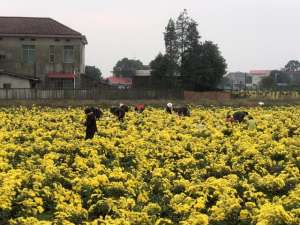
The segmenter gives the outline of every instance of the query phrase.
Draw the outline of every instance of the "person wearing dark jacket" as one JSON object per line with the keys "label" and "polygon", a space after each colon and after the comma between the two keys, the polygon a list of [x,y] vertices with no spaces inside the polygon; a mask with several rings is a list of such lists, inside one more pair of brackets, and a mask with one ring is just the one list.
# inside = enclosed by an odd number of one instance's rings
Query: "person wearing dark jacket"
{"label": "person wearing dark jacket", "polygon": [[245,118],[248,114],[248,112],[244,111],[238,111],[233,114],[233,119],[235,122],[239,122],[239,123],[243,122]]}
{"label": "person wearing dark jacket", "polygon": [[103,114],[103,112],[101,111],[102,110],[96,107],[91,107],[91,109],[93,112],[95,116],[96,120],[99,120]]}
{"label": "person wearing dark jacket", "polygon": [[118,107],[112,107],[111,109],[110,107],[110,111],[113,115],[117,116],[119,121],[124,121],[124,118],[126,113],[122,108]]}
{"label": "person wearing dark jacket", "polygon": [[86,110],[85,108],[86,120],[84,124],[86,127],[86,133],[85,140],[93,138],[96,131],[97,131],[96,118],[92,109],[91,108],[87,108]]}
{"label": "person wearing dark jacket", "polygon": [[188,108],[189,107],[184,106],[182,107],[174,107],[173,111],[175,112],[180,116],[190,116],[190,112]]}

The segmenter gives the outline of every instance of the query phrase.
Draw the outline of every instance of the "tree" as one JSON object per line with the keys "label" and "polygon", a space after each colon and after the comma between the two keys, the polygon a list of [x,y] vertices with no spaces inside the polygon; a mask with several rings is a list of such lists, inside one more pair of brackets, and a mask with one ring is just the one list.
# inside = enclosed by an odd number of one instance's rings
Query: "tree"
{"label": "tree", "polygon": [[177,37],[175,27],[175,23],[173,19],[171,18],[169,21],[167,26],[165,30],[164,37],[165,43],[166,53],[169,57],[169,58],[175,62],[177,62],[178,58],[178,54]]}
{"label": "tree", "polygon": [[180,63],[181,63],[183,56],[184,52],[186,51],[187,45],[187,31],[190,23],[190,19],[189,17],[186,9],[184,9],[184,10],[179,16],[176,22],[176,27],[177,43],[178,49],[180,56]]}
{"label": "tree", "polygon": [[139,60],[130,59],[126,58],[122,58],[124,59],[118,61],[113,69],[114,76],[115,75],[119,77],[133,77],[135,74],[136,70],[139,70],[144,68],[143,63]]}
{"label": "tree", "polygon": [[159,53],[156,58],[152,61],[150,63],[151,71],[151,75],[156,79],[161,79],[166,76],[167,76],[168,70],[168,64],[167,57],[166,57],[161,53]]}
{"label": "tree", "polygon": [[154,86],[158,87],[169,88],[176,86],[176,81],[174,78],[174,76],[171,64],[173,63],[167,55],[162,55],[164,54],[159,53],[156,58],[152,61],[150,62],[152,81]]}
{"label": "tree", "polygon": [[270,74],[270,75],[273,79],[275,83],[275,85],[280,84],[278,83],[285,84],[289,84],[290,82],[290,78],[288,72],[286,72],[278,70],[272,70]]}
{"label": "tree", "polygon": [[296,72],[300,71],[300,62],[297,60],[291,60],[285,65],[284,70],[284,71],[289,72]]}
{"label": "tree", "polygon": [[174,19],[170,19],[168,24],[165,30],[164,36],[166,53],[166,57],[168,57],[169,65],[168,71],[173,74],[174,74],[177,72],[178,68],[178,64],[177,64],[179,56],[178,48],[177,43],[177,37],[175,28],[175,24],[173,20]]}
{"label": "tree", "polygon": [[96,80],[100,80],[102,75],[101,71],[100,70],[100,69],[95,66],[88,66],[88,64],[85,68],[85,75],[88,77]]}
{"label": "tree", "polygon": [[226,71],[227,66],[224,58],[222,57],[217,45],[209,41],[207,41],[202,44],[197,45],[192,51],[187,51],[183,58],[181,72],[183,76],[183,81],[185,88],[189,90],[200,91],[214,90],[222,79],[223,75],[227,72]]}
{"label": "tree", "polygon": [[195,48],[199,45],[199,41],[200,37],[198,30],[198,25],[196,21],[193,20],[192,19],[188,25],[186,39],[186,50],[189,51],[193,50]]}
{"label": "tree", "polygon": [[275,85],[275,81],[274,77],[272,77],[271,75],[263,78],[262,79],[260,82],[259,86],[262,88],[269,89],[274,87]]}

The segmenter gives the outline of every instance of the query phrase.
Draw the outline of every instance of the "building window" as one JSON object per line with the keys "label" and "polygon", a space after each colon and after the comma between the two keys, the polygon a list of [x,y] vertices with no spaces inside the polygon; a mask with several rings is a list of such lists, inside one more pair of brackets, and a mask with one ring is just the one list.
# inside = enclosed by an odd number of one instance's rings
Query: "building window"
{"label": "building window", "polygon": [[24,63],[33,64],[36,62],[36,53],[35,46],[33,45],[23,45],[23,61]]}
{"label": "building window", "polygon": [[6,55],[2,54],[0,54],[0,60],[5,60],[6,59]]}
{"label": "building window", "polygon": [[4,89],[11,89],[11,83],[4,83],[3,86]]}
{"label": "building window", "polygon": [[55,61],[55,47],[54,46],[50,46],[49,49],[49,62],[53,64]]}
{"label": "building window", "polygon": [[64,63],[73,63],[74,61],[74,50],[73,46],[65,46],[64,49]]}

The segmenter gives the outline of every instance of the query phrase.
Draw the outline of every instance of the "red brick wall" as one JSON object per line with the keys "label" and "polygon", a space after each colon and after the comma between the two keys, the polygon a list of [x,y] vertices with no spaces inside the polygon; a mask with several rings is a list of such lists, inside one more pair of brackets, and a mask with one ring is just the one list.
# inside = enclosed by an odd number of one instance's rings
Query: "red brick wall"
{"label": "red brick wall", "polygon": [[200,92],[184,91],[184,99],[188,101],[195,101],[203,99],[216,100],[226,100],[231,99],[231,94],[226,92]]}

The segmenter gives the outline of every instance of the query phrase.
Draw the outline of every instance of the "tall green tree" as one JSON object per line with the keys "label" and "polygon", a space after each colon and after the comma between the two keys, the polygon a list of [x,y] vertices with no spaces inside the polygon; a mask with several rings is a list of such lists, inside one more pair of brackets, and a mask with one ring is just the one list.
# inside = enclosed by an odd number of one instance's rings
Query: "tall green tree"
{"label": "tall green tree", "polygon": [[150,62],[151,71],[152,81],[153,86],[161,88],[171,88],[176,86],[176,81],[174,78],[174,76],[172,68],[172,63],[173,63],[167,55],[163,55],[162,53],[159,53],[154,60]]}
{"label": "tall green tree", "polygon": [[126,58],[122,58],[124,59],[119,60],[114,67],[113,70],[114,75],[120,77],[133,77],[135,74],[137,69],[138,70],[143,69],[144,67],[143,63],[139,60],[130,59]]}
{"label": "tall green tree", "polygon": [[276,86],[276,82],[273,76],[269,76],[262,78],[262,79],[259,84],[260,88],[269,89],[274,88]]}
{"label": "tall green tree", "polygon": [[284,70],[284,71],[289,72],[296,72],[300,71],[300,62],[297,60],[291,60],[285,65]]}
{"label": "tall green tree", "polygon": [[152,77],[159,80],[166,76],[168,72],[168,62],[167,57],[166,57],[161,53],[159,53],[154,60],[150,62],[151,72]]}
{"label": "tall green tree", "polygon": [[169,58],[175,62],[177,62],[178,58],[178,53],[177,38],[174,19],[171,18],[168,23],[167,27],[165,29],[164,37],[166,53],[169,57]]}
{"label": "tall green tree", "polygon": [[273,79],[275,83],[276,84],[280,83],[283,84],[283,83],[288,85],[289,83],[290,85],[291,80],[289,74],[288,74],[289,72],[282,71],[278,70],[272,70],[270,74],[270,75]]}
{"label": "tall green tree", "polygon": [[201,91],[214,90],[222,79],[223,76],[226,72],[227,65],[219,50],[218,46],[208,40],[202,44],[197,45],[192,51],[187,51],[183,58],[181,70],[183,77],[183,82],[186,89],[196,91]]}
{"label": "tall green tree", "polygon": [[176,29],[177,41],[178,49],[180,56],[179,64],[181,63],[183,55],[187,48],[187,32],[190,22],[190,18],[186,9],[184,9],[184,11],[180,13],[179,17],[177,18],[176,25]]}
{"label": "tall green tree", "polygon": [[171,18],[168,23],[167,27],[165,28],[164,39],[165,41],[166,57],[168,57],[168,67],[169,65],[168,71],[169,73],[174,74],[178,71],[178,61],[179,55],[177,43],[177,37],[176,33],[175,24],[174,20]]}
{"label": "tall green tree", "polygon": [[88,76],[88,77],[96,80],[100,80],[102,75],[101,71],[100,70],[100,69],[95,66],[88,66],[88,64],[85,68],[85,75]]}
{"label": "tall green tree", "polygon": [[200,43],[199,41],[200,37],[198,29],[198,25],[196,21],[193,20],[192,19],[188,25],[186,37],[186,51],[191,51],[196,48],[199,44]]}

